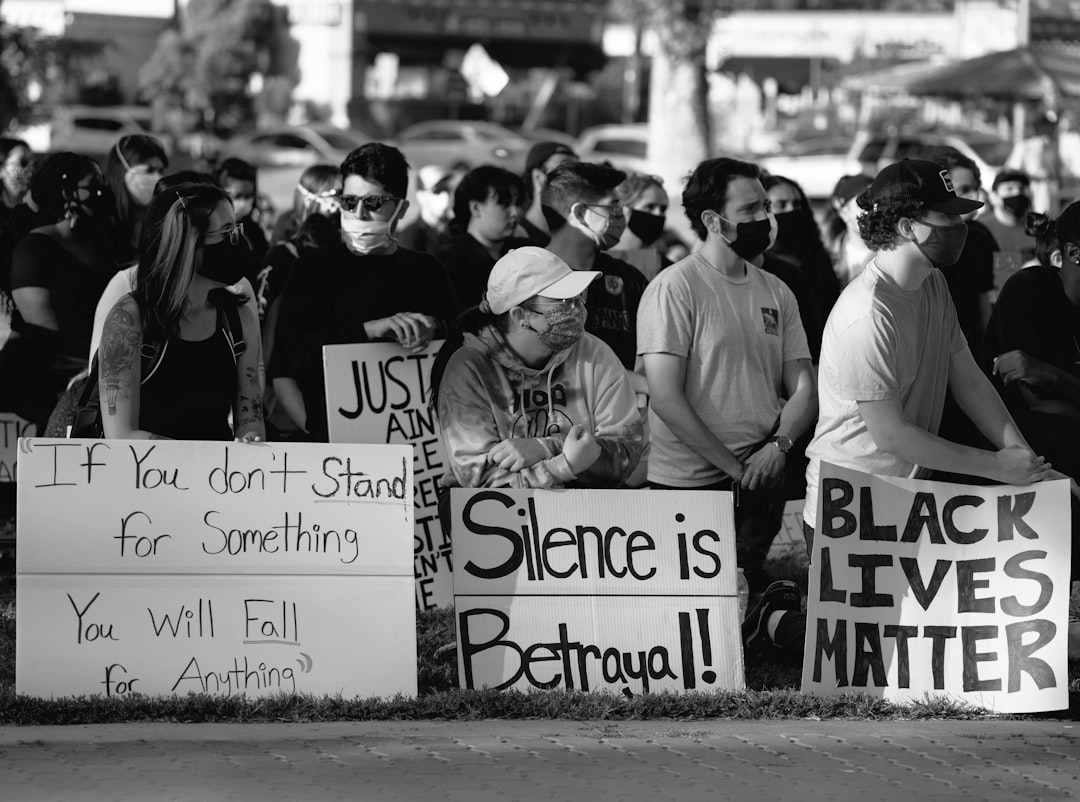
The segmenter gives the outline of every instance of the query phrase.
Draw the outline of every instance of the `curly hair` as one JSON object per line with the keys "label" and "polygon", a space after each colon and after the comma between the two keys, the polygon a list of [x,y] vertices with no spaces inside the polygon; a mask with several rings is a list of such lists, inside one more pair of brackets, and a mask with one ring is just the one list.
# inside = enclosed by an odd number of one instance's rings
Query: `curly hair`
{"label": "curly hair", "polygon": [[1025,233],[1035,239],[1035,255],[1041,265],[1046,266],[1052,266],[1052,254],[1060,249],[1057,226],[1057,221],[1053,218],[1044,214],[1029,211],[1025,221]]}
{"label": "curly hair", "polygon": [[858,219],[860,236],[868,248],[874,251],[891,250],[899,244],[898,221],[903,218],[915,219],[922,213],[925,205],[921,202],[915,202],[889,197],[887,193],[871,198],[868,186],[857,197],[856,202],[864,212]]}

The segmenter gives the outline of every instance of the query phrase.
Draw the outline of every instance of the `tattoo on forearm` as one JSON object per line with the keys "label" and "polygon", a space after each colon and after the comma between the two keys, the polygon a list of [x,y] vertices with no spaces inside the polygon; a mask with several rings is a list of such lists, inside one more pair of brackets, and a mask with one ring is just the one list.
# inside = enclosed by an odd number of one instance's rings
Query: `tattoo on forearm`
{"label": "tattoo on forearm", "polygon": [[116,415],[116,400],[128,398],[132,378],[131,369],[138,358],[141,335],[135,317],[121,306],[116,306],[110,312],[104,325],[99,352],[100,383],[105,390],[106,408],[109,415]]}
{"label": "tattoo on forearm", "polygon": [[261,425],[264,421],[261,395],[259,391],[259,369],[255,367],[246,367],[244,371],[249,389],[242,390],[238,396],[238,411],[236,423],[237,428],[254,424]]}

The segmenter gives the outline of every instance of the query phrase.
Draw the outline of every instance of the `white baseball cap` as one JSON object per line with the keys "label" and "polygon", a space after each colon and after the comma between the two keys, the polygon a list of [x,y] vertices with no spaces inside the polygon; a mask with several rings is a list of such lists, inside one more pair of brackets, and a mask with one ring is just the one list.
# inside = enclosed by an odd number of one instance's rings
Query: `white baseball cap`
{"label": "white baseball cap", "polygon": [[559,257],[546,249],[534,246],[526,246],[509,251],[494,265],[488,279],[485,300],[492,314],[499,315],[535,296],[542,296],[560,300],[573,298],[582,294],[595,279],[602,274],[598,271],[574,271]]}

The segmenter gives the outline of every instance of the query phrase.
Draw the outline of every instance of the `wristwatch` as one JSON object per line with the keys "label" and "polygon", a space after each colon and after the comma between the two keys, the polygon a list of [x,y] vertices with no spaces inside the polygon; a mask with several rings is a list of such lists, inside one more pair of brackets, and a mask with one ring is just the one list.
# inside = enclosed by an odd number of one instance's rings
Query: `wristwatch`
{"label": "wristwatch", "polygon": [[777,435],[770,438],[768,442],[773,443],[781,453],[786,455],[791,449],[793,445],[792,440],[785,436]]}

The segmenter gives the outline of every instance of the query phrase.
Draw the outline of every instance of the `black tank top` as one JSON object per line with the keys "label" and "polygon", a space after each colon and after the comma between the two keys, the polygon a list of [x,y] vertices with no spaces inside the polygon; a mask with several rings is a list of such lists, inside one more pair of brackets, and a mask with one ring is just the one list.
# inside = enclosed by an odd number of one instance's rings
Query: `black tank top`
{"label": "black tank top", "polygon": [[233,433],[228,420],[237,393],[237,368],[232,349],[224,331],[219,326],[212,336],[202,341],[186,341],[174,336],[169,337],[156,370],[141,387],[140,408],[140,429],[177,440],[232,440]]}

